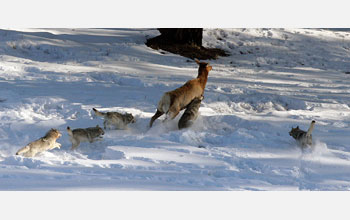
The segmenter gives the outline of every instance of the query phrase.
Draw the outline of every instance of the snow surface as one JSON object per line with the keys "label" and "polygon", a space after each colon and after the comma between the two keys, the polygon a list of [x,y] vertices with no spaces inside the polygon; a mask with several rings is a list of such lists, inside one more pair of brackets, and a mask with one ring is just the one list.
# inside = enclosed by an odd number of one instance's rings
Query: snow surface
{"label": "snow surface", "polygon": [[[198,118],[193,127],[178,131],[177,125],[180,115],[173,121],[162,123],[163,116],[149,129],[148,124],[163,93],[176,88],[197,75],[197,66],[194,61],[168,52],[152,50],[144,45],[145,39],[158,35],[158,31],[154,29],[0,29],[0,190],[350,190],[350,140],[349,136],[350,110],[350,30],[310,29],[204,29],[203,46],[223,48],[232,55],[210,62],[212,66]],[[71,145],[65,127],[80,128],[102,125],[103,120],[94,115],[92,107],[105,111],[131,112],[136,118],[136,123],[129,125],[129,130],[107,130],[103,140],[92,144],[82,142],[77,151],[70,151]],[[44,135],[51,128],[58,128],[63,134],[58,141],[63,147],[40,154],[32,159],[14,155],[18,149]],[[312,120],[317,120],[313,135],[315,148],[302,151],[288,132],[297,125],[306,130]]]}

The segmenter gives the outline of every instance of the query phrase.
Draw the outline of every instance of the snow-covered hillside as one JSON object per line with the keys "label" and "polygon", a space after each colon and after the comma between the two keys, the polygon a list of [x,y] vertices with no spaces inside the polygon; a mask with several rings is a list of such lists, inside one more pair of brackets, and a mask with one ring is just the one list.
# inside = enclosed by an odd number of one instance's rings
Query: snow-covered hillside
{"label": "snow-covered hillside", "polygon": [[[157,104],[163,93],[176,88],[197,75],[197,64],[192,60],[162,51],[155,51],[143,45],[146,39],[160,34],[156,29],[27,29],[23,30],[0,30],[0,190],[264,190],[348,190],[350,186],[350,125],[350,31],[344,30],[310,29],[204,29],[203,46],[223,48],[232,55],[209,62],[212,66],[200,111],[201,115],[191,129],[177,130],[178,116],[175,120],[165,123],[158,119],[152,128],[148,128],[150,117],[155,113]],[[65,127],[84,128],[103,124],[103,120],[93,114],[92,107],[105,111],[131,112],[136,118],[136,123],[130,125],[128,130],[107,130],[103,140],[92,144],[82,143],[77,151],[70,151],[71,145]],[[63,146],[33,158],[15,156],[16,151],[30,142],[43,136],[51,128],[57,128],[64,134],[57,140]],[[313,137],[315,144],[314,149],[301,150],[288,132],[298,125],[306,131],[312,119],[316,121]]]}

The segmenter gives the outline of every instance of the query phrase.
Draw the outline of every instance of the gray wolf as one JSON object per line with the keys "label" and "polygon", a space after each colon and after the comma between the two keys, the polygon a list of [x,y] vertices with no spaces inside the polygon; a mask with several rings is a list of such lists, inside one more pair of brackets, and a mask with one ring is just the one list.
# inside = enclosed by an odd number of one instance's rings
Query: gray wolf
{"label": "gray wolf", "polygon": [[45,136],[40,138],[37,140],[30,143],[16,152],[16,155],[22,155],[26,157],[33,157],[42,152],[56,148],[60,148],[61,144],[55,142],[62,134],[56,129],[50,129],[45,135]]}
{"label": "gray wolf", "polygon": [[299,126],[298,126],[295,128],[292,127],[291,132],[290,130],[289,135],[293,137],[297,142],[300,146],[304,148],[308,146],[312,146],[312,132],[314,128],[315,124],[315,123],[314,119],[311,123],[309,128],[307,132],[304,131],[299,128]]}
{"label": "gray wolf", "polygon": [[104,113],[97,110],[98,109],[93,108],[93,110],[97,116],[100,116],[104,118],[104,129],[108,129],[106,128],[113,129],[111,128],[120,129],[127,129],[127,125],[130,123],[135,123],[135,119],[133,115],[129,113],[122,114],[117,112],[108,112]]}
{"label": "gray wolf", "polygon": [[70,135],[70,140],[72,143],[72,145],[71,150],[75,150],[80,144],[80,142],[87,142],[92,143],[98,140],[100,140],[102,139],[101,135],[104,135],[104,132],[102,128],[101,128],[97,125],[96,127],[92,127],[86,128],[85,129],[79,128],[72,130],[71,129],[68,125],[67,130],[69,137]]}
{"label": "gray wolf", "polygon": [[162,115],[166,112],[166,121],[169,117],[171,120],[175,118],[181,110],[182,110],[195,98],[200,98],[204,94],[204,90],[207,82],[209,71],[212,71],[212,66],[209,65],[209,63],[201,62],[195,58],[196,63],[199,65],[197,78],[188,81],[182,86],[174,90],[164,93],[158,104],[156,114],[151,118],[149,126],[152,127],[153,122]]}
{"label": "gray wolf", "polygon": [[181,129],[190,127],[194,122],[197,118],[199,114],[199,109],[201,102],[202,101],[204,97],[202,96],[199,98],[194,98],[186,108],[185,112],[183,114],[180,119],[178,123],[178,128]]}

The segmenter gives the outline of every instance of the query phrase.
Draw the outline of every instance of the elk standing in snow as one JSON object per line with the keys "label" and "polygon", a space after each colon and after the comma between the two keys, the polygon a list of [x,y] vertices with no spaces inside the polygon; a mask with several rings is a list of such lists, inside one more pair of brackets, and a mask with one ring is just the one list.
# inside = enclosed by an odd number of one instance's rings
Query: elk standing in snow
{"label": "elk standing in snow", "polygon": [[197,78],[188,81],[182,86],[174,90],[164,93],[164,94],[158,104],[157,110],[155,114],[151,119],[149,126],[152,127],[153,122],[162,115],[166,112],[166,121],[168,118],[173,119],[178,115],[178,113],[182,110],[195,98],[199,98],[203,96],[205,87],[207,82],[208,76],[209,71],[212,70],[212,66],[209,65],[209,63],[201,62],[195,58],[195,62],[199,65],[198,74]]}

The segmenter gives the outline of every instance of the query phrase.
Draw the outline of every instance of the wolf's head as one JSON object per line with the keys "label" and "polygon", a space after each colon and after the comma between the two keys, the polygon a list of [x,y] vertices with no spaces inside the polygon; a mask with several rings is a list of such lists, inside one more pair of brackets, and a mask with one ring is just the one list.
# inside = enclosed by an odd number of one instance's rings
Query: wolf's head
{"label": "wolf's head", "polygon": [[96,127],[97,130],[100,135],[104,135],[104,131],[101,127],[100,128],[98,124]]}
{"label": "wolf's head", "polygon": [[63,135],[56,129],[52,129],[54,128],[50,129],[46,134],[45,137],[46,139],[51,138],[57,139]]}
{"label": "wolf's head", "polygon": [[291,132],[290,130],[289,135],[295,138],[297,138],[298,133],[299,134],[301,130],[300,131],[299,126],[298,126],[295,128],[292,127]]}
{"label": "wolf's head", "polygon": [[125,115],[125,119],[126,123],[135,123],[136,121],[133,115],[129,113],[126,113]]}

